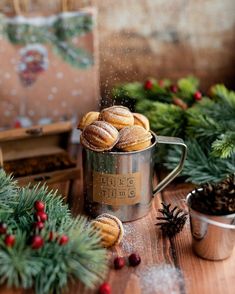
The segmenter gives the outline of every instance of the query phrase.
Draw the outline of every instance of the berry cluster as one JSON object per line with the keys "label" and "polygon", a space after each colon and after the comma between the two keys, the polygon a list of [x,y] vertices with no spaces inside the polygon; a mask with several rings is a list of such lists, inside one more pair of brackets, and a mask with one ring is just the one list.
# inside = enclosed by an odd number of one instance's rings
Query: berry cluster
{"label": "berry cluster", "polygon": [[31,237],[30,242],[31,248],[34,249],[40,249],[44,244],[44,240],[40,234],[39,233],[44,227],[45,226],[45,222],[48,220],[48,216],[46,212],[45,211],[45,204],[41,201],[37,200],[34,204],[34,207],[36,211],[35,214],[36,222],[33,223],[33,227],[35,230],[35,235]]}
{"label": "berry cluster", "polygon": [[[141,262],[141,258],[140,258],[139,254],[135,253],[131,253],[133,254],[129,255],[128,260],[130,266],[134,267],[138,266]],[[122,269],[126,264],[126,259],[123,257],[119,256],[114,259],[114,268],[117,270]],[[104,282],[99,288],[99,294],[111,294],[111,289],[110,285],[106,282]]]}
{"label": "berry cluster", "polygon": [[[141,259],[139,255],[140,254],[135,253],[131,253],[133,254],[129,255],[128,259],[129,265],[134,267],[140,264],[141,263]],[[118,270],[119,269],[123,268],[126,264],[126,261],[124,257],[116,257],[114,260],[114,268]]]}
{"label": "berry cluster", "polygon": [[[48,219],[48,215],[45,211],[45,204],[41,201],[37,200],[39,201],[35,201],[34,205],[35,211],[36,209],[35,215],[36,221],[37,222],[33,223],[33,228],[35,229],[36,235],[32,236],[30,244],[31,244],[32,249],[38,249],[44,246],[44,240],[40,234],[40,232],[44,227],[45,223]],[[48,239],[49,242],[56,241],[59,245],[63,245],[67,244],[69,240],[68,236],[64,235],[63,235],[59,237],[56,233],[51,231],[49,234]]]}
{"label": "berry cluster", "polygon": [[[150,79],[148,80],[146,80],[144,84],[144,88],[146,91],[150,91],[154,89],[154,82]],[[171,93],[176,94],[180,92],[180,91],[179,87],[175,84],[171,84],[171,85],[167,87],[167,88]],[[202,98],[202,94],[201,92],[197,90],[193,95],[194,100],[196,101],[200,101]],[[157,83],[158,86],[162,88],[166,88],[165,85],[164,84],[164,80],[159,80]]]}
{"label": "berry cluster", "polygon": [[2,222],[0,222],[0,235],[3,236],[4,236],[4,242],[7,247],[13,247],[15,243],[15,236],[13,234],[9,234],[7,231],[8,227],[7,229],[7,224],[6,224]]}
{"label": "berry cluster", "polygon": [[[45,205],[42,201],[38,200],[34,202],[35,215],[34,213],[35,218],[35,222],[32,224],[33,230],[33,234],[29,239],[29,244],[31,248],[36,250],[42,248],[44,245],[45,241],[41,235],[41,231],[45,228],[45,223],[48,219],[48,215],[45,211]],[[8,228],[7,229],[7,224],[0,222],[0,236],[4,236],[4,242],[7,247],[13,247],[15,243],[16,240],[15,235],[11,234],[7,232]],[[67,235],[58,236],[57,234],[51,231],[49,234],[47,242],[51,242],[53,241],[58,242],[59,245],[64,245],[68,243],[69,239]]]}

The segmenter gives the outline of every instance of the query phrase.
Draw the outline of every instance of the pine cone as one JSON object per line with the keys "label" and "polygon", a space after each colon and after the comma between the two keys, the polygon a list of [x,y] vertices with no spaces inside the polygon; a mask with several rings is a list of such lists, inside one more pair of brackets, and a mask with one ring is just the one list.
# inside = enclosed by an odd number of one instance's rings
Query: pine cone
{"label": "pine cone", "polygon": [[184,226],[187,219],[187,213],[185,212],[181,209],[176,206],[171,210],[170,209],[171,204],[166,204],[162,203],[163,209],[161,209],[157,210],[161,213],[162,213],[163,217],[157,217],[157,220],[162,220],[165,222],[160,222],[156,224],[156,225],[160,226],[163,233],[163,235],[167,235],[168,237],[172,237],[174,236],[182,230]]}
{"label": "pine cone", "polygon": [[208,214],[220,215],[224,215],[235,212],[235,176],[232,175],[220,183],[215,184],[207,183],[203,185],[199,188],[194,191],[191,203],[192,208],[200,212]]}

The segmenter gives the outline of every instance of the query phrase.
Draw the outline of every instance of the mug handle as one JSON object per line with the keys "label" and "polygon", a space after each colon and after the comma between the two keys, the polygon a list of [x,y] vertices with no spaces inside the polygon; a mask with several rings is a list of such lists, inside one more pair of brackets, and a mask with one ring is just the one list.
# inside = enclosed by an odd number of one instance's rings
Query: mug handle
{"label": "mug handle", "polygon": [[158,193],[163,189],[180,173],[183,168],[187,153],[187,146],[181,138],[174,137],[160,136],[156,136],[156,140],[157,144],[158,144],[178,145],[182,147],[182,151],[180,160],[177,166],[159,183],[155,189],[153,189],[153,195],[157,194]]}

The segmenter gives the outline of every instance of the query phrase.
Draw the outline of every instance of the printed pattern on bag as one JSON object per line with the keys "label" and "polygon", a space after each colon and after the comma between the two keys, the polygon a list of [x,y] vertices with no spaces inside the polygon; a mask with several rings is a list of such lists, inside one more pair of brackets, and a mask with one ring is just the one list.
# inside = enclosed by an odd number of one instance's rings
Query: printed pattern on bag
{"label": "printed pattern on bag", "polygon": [[45,16],[19,15],[9,18],[0,12],[0,58],[1,62],[0,75],[0,129],[19,127],[29,127],[36,124],[47,124],[58,121],[71,119],[76,123],[85,112],[98,109],[99,99],[99,87],[97,54],[98,50],[95,33],[95,26],[96,10],[90,7],[78,11],[66,12]]}

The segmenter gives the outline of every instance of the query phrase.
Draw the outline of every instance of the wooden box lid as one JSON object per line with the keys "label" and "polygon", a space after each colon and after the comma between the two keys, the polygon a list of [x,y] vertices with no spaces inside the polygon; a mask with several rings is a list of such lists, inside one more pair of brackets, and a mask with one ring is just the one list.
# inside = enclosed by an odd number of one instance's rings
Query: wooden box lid
{"label": "wooden box lid", "polygon": [[72,129],[72,124],[69,120],[65,122],[60,122],[42,126],[36,126],[28,128],[23,128],[8,130],[0,132],[0,147],[2,151],[2,155],[4,161],[21,159],[44,155],[50,155],[65,151],[68,149],[69,141]]}

